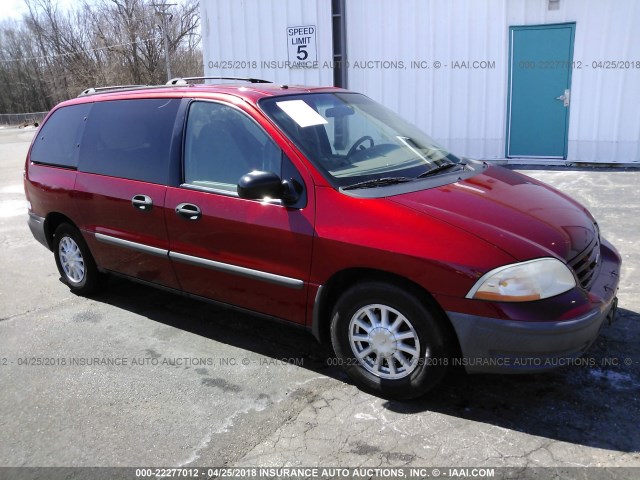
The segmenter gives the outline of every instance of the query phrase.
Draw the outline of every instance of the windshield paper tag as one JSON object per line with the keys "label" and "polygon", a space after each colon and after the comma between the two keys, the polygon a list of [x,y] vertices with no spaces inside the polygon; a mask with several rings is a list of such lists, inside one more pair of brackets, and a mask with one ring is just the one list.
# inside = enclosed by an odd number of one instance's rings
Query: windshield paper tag
{"label": "windshield paper tag", "polygon": [[311,107],[302,100],[291,100],[276,102],[279,107],[301,127],[305,127],[325,124],[329,123],[324,118]]}

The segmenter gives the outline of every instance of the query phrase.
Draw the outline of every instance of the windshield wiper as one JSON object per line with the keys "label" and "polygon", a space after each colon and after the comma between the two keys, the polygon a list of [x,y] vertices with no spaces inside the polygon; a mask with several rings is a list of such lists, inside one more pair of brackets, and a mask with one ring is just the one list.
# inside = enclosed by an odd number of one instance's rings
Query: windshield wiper
{"label": "windshield wiper", "polygon": [[366,188],[375,188],[375,187],[391,185],[413,181],[413,178],[405,177],[383,177],[385,178],[374,179],[365,181],[342,187],[343,190],[348,190]]}
{"label": "windshield wiper", "polygon": [[442,164],[435,167],[417,176],[416,178],[424,178],[435,174],[453,167],[462,166],[464,169],[465,163],[445,163],[447,164]]}

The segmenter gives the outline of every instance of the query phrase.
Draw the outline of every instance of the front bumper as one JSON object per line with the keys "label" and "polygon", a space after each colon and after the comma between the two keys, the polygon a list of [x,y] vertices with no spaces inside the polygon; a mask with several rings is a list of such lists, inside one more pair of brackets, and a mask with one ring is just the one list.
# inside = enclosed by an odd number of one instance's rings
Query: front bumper
{"label": "front bumper", "polygon": [[[601,248],[602,260],[596,278],[589,291],[585,293],[591,305],[589,311],[574,318],[558,321],[527,321],[505,320],[454,312],[447,312],[458,337],[462,353],[459,363],[470,373],[532,373],[545,371],[570,364],[587,350],[597,337],[605,319],[611,320],[615,314],[617,303],[616,294],[618,287],[621,259],[616,249],[603,239]],[[529,302],[529,306],[535,309],[535,302]]]}

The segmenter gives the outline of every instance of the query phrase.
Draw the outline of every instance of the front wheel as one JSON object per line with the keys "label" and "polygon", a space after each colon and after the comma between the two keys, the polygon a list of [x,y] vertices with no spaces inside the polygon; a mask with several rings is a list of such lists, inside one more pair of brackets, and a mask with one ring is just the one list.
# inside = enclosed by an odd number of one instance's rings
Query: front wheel
{"label": "front wheel", "polygon": [[80,295],[88,295],[95,292],[102,284],[103,276],[98,270],[94,260],[86,244],[79,231],[74,227],[69,224],[65,223],[57,227],[54,236],[53,249],[57,267],[62,278],[69,287],[73,293]]}
{"label": "front wheel", "polygon": [[418,397],[436,386],[443,378],[451,361],[449,345],[441,314],[408,291],[391,284],[372,282],[355,286],[343,294],[336,304],[332,314],[331,333],[332,343],[338,359],[352,380],[360,387],[386,397],[404,399]]}

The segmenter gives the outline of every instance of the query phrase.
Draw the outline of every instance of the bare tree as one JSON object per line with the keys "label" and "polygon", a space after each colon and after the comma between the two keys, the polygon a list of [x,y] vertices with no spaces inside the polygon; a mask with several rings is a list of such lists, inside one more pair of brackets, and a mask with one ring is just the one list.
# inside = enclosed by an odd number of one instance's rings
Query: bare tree
{"label": "bare tree", "polygon": [[[125,75],[127,83],[162,83],[165,79],[163,74],[165,70],[162,32],[160,28],[160,18],[156,15],[156,11],[149,0],[100,0],[93,6],[100,13],[94,16],[94,30],[105,45],[115,45],[110,51],[117,54],[124,62],[125,69],[119,73]],[[171,8],[177,9],[167,20],[170,62],[174,62],[178,52],[189,58],[191,51],[201,57],[199,46],[199,13],[197,0],[187,0]],[[186,65],[191,68],[201,66],[197,71],[202,71],[201,63],[196,64],[192,61]],[[186,74],[180,67],[175,71]],[[193,40],[197,37],[197,45]]]}
{"label": "bare tree", "polygon": [[[11,88],[0,90],[0,113],[47,110],[57,102],[76,95],[85,87],[118,84],[151,84],[164,83],[166,65],[162,32],[159,27],[160,21],[150,0],[85,0],[71,10],[63,10],[58,7],[57,0],[24,0],[28,11],[21,22],[6,21],[0,24],[0,80]],[[200,20],[197,0],[171,0],[178,5],[168,6],[167,28],[169,56],[172,69],[179,76],[202,75],[203,67],[200,45]]]}

